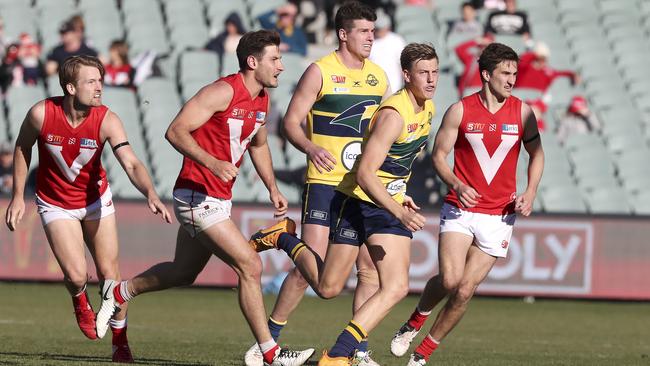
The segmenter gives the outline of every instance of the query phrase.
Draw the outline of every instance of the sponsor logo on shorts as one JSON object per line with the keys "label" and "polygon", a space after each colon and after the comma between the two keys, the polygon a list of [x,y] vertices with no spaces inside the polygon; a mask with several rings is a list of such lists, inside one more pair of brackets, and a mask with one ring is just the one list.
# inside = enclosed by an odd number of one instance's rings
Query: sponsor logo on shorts
{"label": "sponsor logo on shorts", "polygon": [[358,234],[357,231],[351,229],[343,228],[340,231],[340,236],[344,238],[356,240],[358,238]]}
{"label": "sponsor logo on shorts", "polygon": [[361,154],[361,141],[353,141],[346,145],[343,149],[341,156],[341,160],[344,166],[348,171],[351,170],[356,160]]}
{"label": "sponsor logo on shorts", "polygon": [[211,206],[207,205],[202,208],[205,210],[198,213],[198,218],[203,219],[207,217],[218,213],[223,211],[224,210],[220,207],[214,207],[210,208],[210,207]]}
{"label": "sponsor logo on shorts", "polygon": [[104,206],[108,207],[112,206],[113,203],[112,200],[110,200],[104,204],[106,205]]}
{"label": "sponsor logo on shorts", "polygon": [[505,249],[507,249],[509,244],[510,243],[506,240],[503,240],[501,244],[501,247]]}
{"label": "sponsor logo on shorts", "polygon": [[320,220],[327,220],[328,213],[324,211],[318,210],[311,210],[310,213],[310,218]]}

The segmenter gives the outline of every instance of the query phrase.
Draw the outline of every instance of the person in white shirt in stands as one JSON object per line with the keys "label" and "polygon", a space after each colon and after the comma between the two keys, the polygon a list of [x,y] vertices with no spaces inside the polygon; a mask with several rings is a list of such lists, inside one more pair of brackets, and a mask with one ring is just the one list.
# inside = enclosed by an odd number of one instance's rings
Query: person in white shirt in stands
{"label": "person in white shirt in stands", "polygon": [[379,9],[377,12],[377,19],[375,23],[375,37],[369,59],[379,65],[386,73],[389,80],[390,90],[393,93],[402,88],[403,84],[402,70],[400,64],[400,55],[406,44],[405,40],[399,35],[391,31],[392,24],[389,16]]}

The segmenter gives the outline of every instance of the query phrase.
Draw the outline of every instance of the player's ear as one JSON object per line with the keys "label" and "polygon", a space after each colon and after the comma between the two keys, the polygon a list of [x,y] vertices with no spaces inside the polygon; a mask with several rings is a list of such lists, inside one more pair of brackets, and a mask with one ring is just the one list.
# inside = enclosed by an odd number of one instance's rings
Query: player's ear
{"label": "player's ear", "polygon": [[341,41],[347,41],[347,33],[344,28],[342,28],[338,30],[338,36]]}
{"label": "player's ear", "polygon": [[409,70],[405,69],[402,70],[403,76],[403,78],[405,83],[409,83],[410,81],[410,74]]}
{"label": "player's ear", "polygon": [[257,60],[254,55],[249,55],[247,58],[247,64],[249,68],[253,70],[257,68],[258,61]]}
{"label": "player's ear", "polygon": [[489,72],[486,70],[481,70],[481,77],[482,81],[489,81],[490,79],[490,72]]}
{"label": "player's ear", "polygon": [[66,86],[65,86],[68,93],[68,94],[73,95],[75,94],[76,89],[73,83],[67,83]]}

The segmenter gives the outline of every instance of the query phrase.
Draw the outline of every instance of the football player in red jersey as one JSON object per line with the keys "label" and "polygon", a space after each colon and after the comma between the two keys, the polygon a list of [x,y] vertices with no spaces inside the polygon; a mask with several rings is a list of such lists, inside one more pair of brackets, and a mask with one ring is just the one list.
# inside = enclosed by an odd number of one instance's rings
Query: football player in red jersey
{"label": "football player in red jersey", "polygon": [[[434,166],[442,180],[451,188],[441,211],[439,247],[439,274],[429,280],[417,306],[410,318],[398,331],[391,343],[391,352],[398,357],[404,355],[433,308],[448,294],[448,301],[439,313],[429,333],[411,355],[408,366],[424,366],[437,345],[460,321],[478,285],[483,281],[498,258],[506,256],[517,212],[525,216],[530,215],[543,170],[544,155],[535,117],[529,106],[511,94],[516,79],[518,56],[509,46],[493,42],[483,50],[478,61],[483,86],[481,90],[450,106],[444,117],[434,142],[433,155]],[[527,189],[521,194],[516,194],[516,164],[522,144],[529,155]],[[454,168],[450,170],[446,158],[454,148]]]}
{"label": "football player in red jersey", "polygon": [[[146,197],[149,208],[155,214],[160,214],[165,221],[171,222],[171,216],[155,192],[149,173],[130,147],[121,119],[101,103],[104,69],[98,58],[90,56],[75,56],[67,59],[59,70],[59,78],[65,96],[49,98],[37,103],[29,110],[18,135],[14,155],[14,186],[11,200],[6,215],[6,224],[13,232],[25,213],[24,189],[34,143],[38,143],[39,162],[36,195],[38,211],[51,248],[63,272],[65,285],[71,294],[78,324],[83,333],[90,339],[102,338],[110,325],[113,335],[113,362],[133,362],[126,335],[126,307],[116,310],[111,299],[114,285],[120,278],[118,267],[118,244],[116,223],[110,188],[100,159],[105,142],[109,143],[117,159],[136,188]],[[84,241],[92,254],[101,284],[103,300],[97,316],[105,319],[102,325],[96,327],[95,317],[86,292],[87,270]]]}
{"label": "football player in red jersey", "polygon": [[[178,231],[174,261],[157,264],[131,280],[121,282],[114,290],[115,301],[121,304],[142,293],[192,284],[213,254],[219,257],[235,271],[239,279],[239,300],[242,311],[261,349],[266,364],[277,366],[298,366],[307,361],[313,353],[313,348],[298,352],[280,348],[272,338],[267,326],[261,288],[262,263],[260,257],[250,246],[230,217],[232,190],[244,153],[248,151],[257,172],[268,190],[278,217],[287,213],[287,200],[279,191],[275,180],[265,124],[269,103],[267,88],[277,88],[278,77],[283,70],[279,48],[280,38],[275,31],[262,30],[246,33],[240,40],[237,50],[240,71],[205,86],[184,105],[167,130],[166,138],[184,157],[183,166],[174,187],[174,209],[181,226]],[[295,231],[295,224],[286,219],[281,223],[291,231]]]}

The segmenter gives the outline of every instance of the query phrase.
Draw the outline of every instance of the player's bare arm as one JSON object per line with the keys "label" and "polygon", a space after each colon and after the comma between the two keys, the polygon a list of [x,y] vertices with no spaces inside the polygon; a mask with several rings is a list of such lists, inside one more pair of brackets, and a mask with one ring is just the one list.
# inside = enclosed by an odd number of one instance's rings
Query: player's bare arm
{"label": "player's bare arm", "polygon": [[197,129],[207,122],[214,113],[226,110],[232,99],[234,91],[230,85],[225,82],[216,82],[204,87],[186,103],[171,123],[166,133],[165,137],[177,151],[207,168],[216,176],[224,182],[228,182],[237,176],[238,170],[230,161],[220,161],[200,147],[190,133]]}
{"label": "player's bare arm", "polygon": [[271,153],[267,141],[267,136],[268,132],[266,127],[262,126],[253,138],[248,149],[252,162],[260,178],[268,190],[270,195],[270,199],[276,209],[274,216],[278,217],[286,214],[288,207],[287,199],[282,195],[277,186],[273,169]]}
{"label": "player's bare arm", "polygon": [[522,138],[524,147],[529,155],[528,172],[528,182],[526,190],[516,198],[515,210],[525,216],[529,216],[531,213],[537,190],[542,175],[544,164],[544,154],[540,136],[537,125],[537,121],[530,107],[526,104],[522,102],[522,117],[524,132]]}
{"label": "player's bare arm", "polygon": [[316,100],[322,86],[321,73],[319,67],[315,64],[311,64],[306,70],[300,79],[289,105],[283,121],[284,131],[289,141],[297,148],[306,154],[320,173],[324,171],[331,171],[336,163],[336,159],[325,149],[311,142],[305,133],[302,124]]}
{"label": "player's bare arm", "polygon": [[111,147],[116,158],[126,173],[132,183],[147,199],[150,210],[155,214],[160,214],[164,221],[171,223],[172,221],[170,214],[160,199],[154,187],[151,179],[144,165],[135,154],[132,148],[128,143],[128,139],[121,120],[116,114],[109,110],[106,114],[100,130],[100,137],[103,141],[108,142]]}
{"label": "player's bare arm", "polygon": [[384,208],[397,218],[411,231],[416,231],[422,229],[424,222],[424,217],[413,210],[406,209],[391,197],[379,178],[376,173],[380,168],[385,159],[392,144],[396,141],[400,134],[404,123],[402,118],[397,111],[391,108],[384,108],[378,112],[379,114],[376,121],[372,124],[369,137],[364,147],[358,167],[356,178],[359,185],[369,196],[375,203]]}
{"label": "player's bare arm", "polygon": [[445,184],[457,192],[461,204],[465,207],[473,207],[478,204],[478,200],[481,196],[474,188],[467,185],[460,181],[453,173],[446,160],[456,142],[458,135],[458,130],[462,119],[463,111],[463,107],[461,102],[457,102],[450,106],[443,117],[441,126],[436,135],[433,148],[432,157],[434,167],[438,175]]}
{"label": "player's bare arm", "polygon": [[21,126],[17,139],[14,152],[13,165],[13,187],[11,200],[6,213],[6,223],[9,229],[13,231],[22,219],[25,211],[24,194],[24,190],[28,172],[31,161],[32,149],[37,140],[44,120],[45,108],[45,102],[41,101],[30,108]]}

